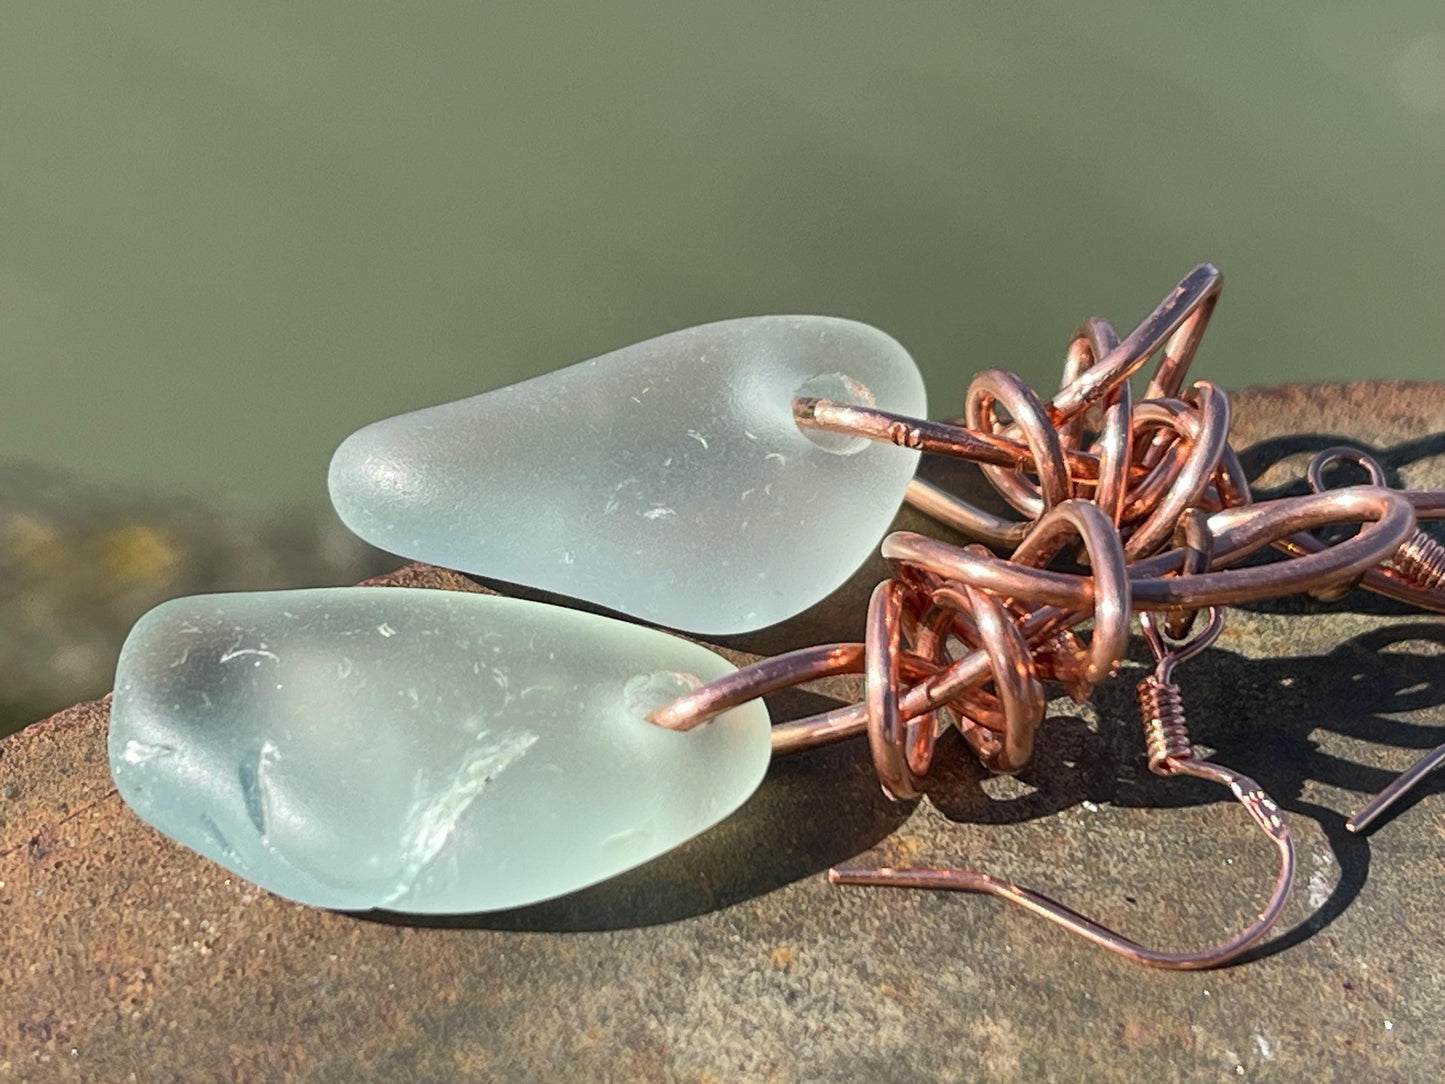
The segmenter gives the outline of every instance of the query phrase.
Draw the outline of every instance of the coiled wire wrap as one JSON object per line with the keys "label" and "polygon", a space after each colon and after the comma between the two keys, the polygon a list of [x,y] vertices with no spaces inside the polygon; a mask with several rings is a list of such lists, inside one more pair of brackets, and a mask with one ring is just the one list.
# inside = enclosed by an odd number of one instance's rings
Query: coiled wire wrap
{"label": "coiled wire wrap", "polygon": [[1147,757],[1150,770],[1159,775],[1170,775],[1168,765],[1171,760],[1192,759],[1193,751],[1187,728],[1181,690],[1177,684],[1160,682],[1153,674],[1138,683],[1137,694],[1144,727]]}
{"label": "coiled wire wrap", "polygon": [[1427,590],[1435,590],[1445,584],[1445,547],[1418,528],[1408,541],[1403,544],[1391,560],[1392,565],[1411,585]]}
{"label": "coiled wire wrap", "polygon": [[[1408,587],[1418,592],[1431,593],[1445,586],[1445,548],[1418,526],[1389,559],[1387,567]],[[1323,449],[1313,457],[1307,469],[1307,479],[1314,493],[1325,493],[1324,471],[1331,465],[1340,462],[1352,462],[1366,470],[1371,485],[1384,488],[1389,483],[1386,474],[1380,463],[1365,451],[1351,446],[1341,445]],[[1329,600],[1339,597],[1350,587],[1363,583],[1369,587],[1369,573],[1364,573],[1353,581],[1330,590],[1315,592],[1316,596]]]}

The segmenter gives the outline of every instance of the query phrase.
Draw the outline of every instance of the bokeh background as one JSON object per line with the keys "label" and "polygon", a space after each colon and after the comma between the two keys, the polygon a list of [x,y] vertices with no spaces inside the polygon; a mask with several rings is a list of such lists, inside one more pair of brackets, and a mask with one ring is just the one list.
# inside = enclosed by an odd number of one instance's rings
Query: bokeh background
{"label": "bokeh background", "polygon": [[656,4],[296,3],[79,5],[55,1],[0,10],[0,732],[105,688],[122,633],[148,604],[190,590],[346,582],[394,563],[352,541],[328,513],[325,463],[344,434],[381,416],[485,390],[684,325],[741,314],[800,311],[846,315],[882,326],[911,349],[928,379],[934,415],[951,414],[976,368],[1001,365],[1050,386],[1069,330],[1089,312],[1130,327],[1197,261],[1218,263],[1228,283],[1198,367],[1221,384],[1445,375],[1445,14],[1439,2],[1219,4],[1118,0],[1099,5],[942,3]]}

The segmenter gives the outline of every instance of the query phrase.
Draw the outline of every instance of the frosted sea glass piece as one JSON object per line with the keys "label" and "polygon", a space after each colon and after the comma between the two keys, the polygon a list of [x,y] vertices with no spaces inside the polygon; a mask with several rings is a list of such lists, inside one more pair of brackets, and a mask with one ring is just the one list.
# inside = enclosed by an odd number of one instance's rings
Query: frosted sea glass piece
{"label": "frosted sea glass piece", "polygon": [[321,907],[443,913],[482,911],[541,901],[600,881],[663,853],[715,824],[744,802],[762,778],[770,756],[768,715],[756,701],[688,733],[662,730],[642,716],[693,685],[733,671],[719,655],[673,636],[600,616],[508,598],[397,588],[334,589],[187,597],[155,607],[132,629],[119,659],[109,734],[109,760],[117,788],[133,810],[160,831],[282,897]]}
{"label": "frosted sea glass piece", "polygon": [[580,598],[663,625],[718,635],[762,628],[802,611],[841,585],[878,543],[899,507],[917,462],[917,452],[833,434],[805,435],[794,423],[790,401],[798,394],[865,404],[916,417],[927,414],[923,380],[906,350],[884,332],[858,322],[819,316],[763,316],[717,322],[668,334],[506,388],[376,422],[346,438],[333,457],[328,478],[332,500],[343,521],[360,537],[395,554]]}

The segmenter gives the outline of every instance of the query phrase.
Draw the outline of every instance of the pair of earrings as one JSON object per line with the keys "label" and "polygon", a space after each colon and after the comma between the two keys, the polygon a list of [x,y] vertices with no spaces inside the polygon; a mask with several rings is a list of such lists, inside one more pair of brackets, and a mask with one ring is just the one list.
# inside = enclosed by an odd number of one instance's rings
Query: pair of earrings
{"label": "pair of earrings", "polygon": [[[989,768],[1013,772],[1028,759],[1050,678],[1081,700],[1121,662],[1136,612],[1159,665],[1139,690],[1151,770],[1196,776],[1227,785],[1280,851],[1280,872],[1261,916],[1230,940],[1192,954],[1151,951],[1027,889],[966,870],[836,870],[835,881],[979,891],[1007,898],[1133,960],[1163,968],[1209,967],[1233,958],[1265,934],[1286,901],[1294,865],[1289,830],[1278,809],[1249,778],[1193,756],[1173,667],[1218,636],[1221,604],[1307,591],[1329,598],[1357,584],[1430,609],[1445,609],[1445,554],[1415,524],[1445,514],[1445,494],[1389,492],[1371,460],[1371,486],[1322,492],[1329,449],[1311,465],[1312,495],[1256,503],[1228,439],[1228,398],[1205,381],[1184,388],[1185,374],[1221,288],[1217,270],[1202,264],[1122,341],[1105,320],[1089,319],[1074,333],[1061,390],[1046,404],[1012,374],[987,369],[973,379],[962,420],[927,423],[921,378],[900,345],[866,325],[819,317],[762,317],[690,328],[497,392],[383,421],[349,437],[331,462],[330,491],[343,520],[366,540],[407,556],[581,598],[655,624],[714,635],[754,630],[802,611],[834,590],[866,558],[904,500],[1011,555],[899,533],[881,547],[895,574],[874,591],[864,643],[823,644],[736,670],[710,650],[648,627],[513,598],[399,589],[340,589],[173,600],[141,619],[121,653],[112,712],[111,765],[120,793],[153,826],[282,896],[325,907],[452,913],[515,907],[587,886],[655,857],[714,824],[747,800],[775,754],[866,733],[883,787],[897,798],[918,794],[942,726],[950,721]],[[1023,521],[998,518],[911,477],[921,449],[974,460]],[[773,727],[759,698],[787,686],[838,673],[864,673],[864,703]],[[1351,825],[1361,827],[1444,753],[1388,790]],[[1128,378],[1156,354],[1161,360],[1138,403]],[[1085,576],[1045,568],[1081,543]],[[1232,567],[1266,545],[1291,558],[1271,566]],[[1355,536],[1326,545],[1313,529],[1357,525]],[[1087,647],[1072,630],[1092,621]]]}
{"label": "pair of earrings", "polygon": [[[737,706],[686,734],[649,723],[648,712],[734,669],[712,651],[664,632],[604,616],[510,598],[409,589],[339,588],[172,599],[144,616],[129,635],[118,662],[109,741],[111,769],[122,798],[150,825],[242,876],[290,899],[323,907],[453,913],[514,907],[579,889],[649,860],[705,830],[741,805],[761,781],[770,757],[769,716],[759,700]],[[847,320],[801,316],[744,318],[679,331],[498,391],[375,423],[346,439],[331,462],[330,491],[341,518],[364,539],[405,556],[580,598],[655,624],[713,635],[755,630],[799,613],[832,592],[866,559],[900,507],[919,453],[851,437],[799,429],[791,405],[801,395],[921,417],[926,411],[922,377],[904,348],[879,330]]]}

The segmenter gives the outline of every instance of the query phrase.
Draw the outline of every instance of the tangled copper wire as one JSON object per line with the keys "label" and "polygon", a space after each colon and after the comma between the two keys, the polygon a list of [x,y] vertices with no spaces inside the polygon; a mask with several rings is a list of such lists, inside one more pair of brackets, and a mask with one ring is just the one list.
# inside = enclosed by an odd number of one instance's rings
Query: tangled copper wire
{"label": "tangled copper wire", "polygon": [[[888,794],[901,800],[921,794],[942,727],[953,725],[988,770],[1014,773],[1028,761],[1047,705],[1044,682],[1057,682],[1080,703],[1115,672],[1126,653],[1136,617],[1158,663],[1137,688],[1149,767],[1158,775],[1192,775],[1227,785],[1280,852],[1280,871],[1268,903],[1254,922],[1233,937],[1201,952],[1164,952],[1146,948],[1044,897],[985,873],[953,869],[839,869],[829,875],[837,883],[954,889],[1003,896],[1141,964],[1176,969],[1212,968],[1237,956],[1264,935],[1286,902],[1295,864],[1289,828],[1278,808],[1251,779],[1194,755],[1173,667],[1212,644],[1222,628],[1225,605],[1306,592],[1330,599],[1359,586],[1429,610],[1445,612],[1445,549],[1417,528],[1417,520],[1445,517],[1445,493],[1387,490],[1381,467],[1356,448],[1326,448],[1309,466],[1310,495],[1256,502],[1229,438],[1230,411],[1227,396],[1206,380],[1184,383],[1221,289],[1221,275],[1210,265],[1192,270],[1139,326],[1122,340],[1105,319],[1087,318],[1070,338],[1060,390],[1045,402],[1016,375],[996,368],[979,372],[967,390],[962,417],[941,423],[898,416],[870,407],[799,397],[792,406],[798,426],[848,434],[974,462],[1021,519],[1005,520],[919,479],[910,483],[907,502],[978,542],[961,547],[907,531],[888,535],[880,549],[894,572],[871,595],[863,642],[823,645],[764,660],[655,711],[651,721],[678,730],[696,726],[744,701],[831,674],[863,673],[863,702],[774,727],[773,751],[784,753],[866,733],[878,776]],[[1351,829],[1362,828],[1445,756],[1442,746],[1351,819]],[[1371,484],[1325,491],[1323,470],[1344,459],[1369,470]],[[1136,401],[1129,379],[1157,355],[1146,390]],[[1349,538],[1326,544],[1315,532],[1328,527],[1357,527]],[[1286,556],[1272,563],[1241,563],[1266,546]]]}

